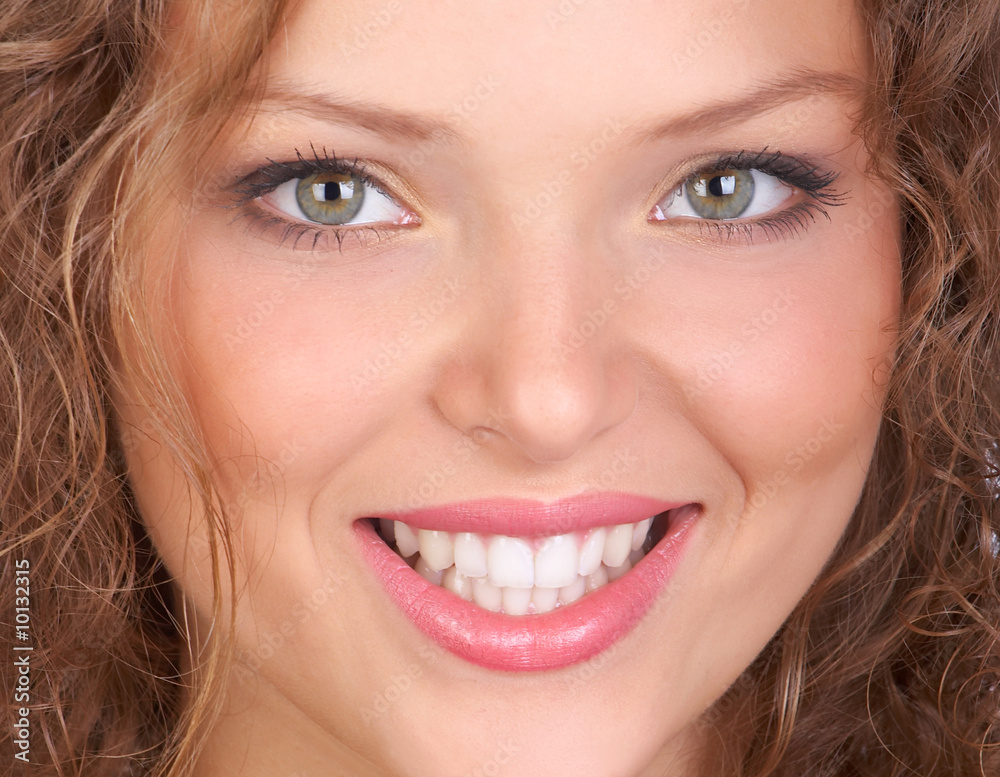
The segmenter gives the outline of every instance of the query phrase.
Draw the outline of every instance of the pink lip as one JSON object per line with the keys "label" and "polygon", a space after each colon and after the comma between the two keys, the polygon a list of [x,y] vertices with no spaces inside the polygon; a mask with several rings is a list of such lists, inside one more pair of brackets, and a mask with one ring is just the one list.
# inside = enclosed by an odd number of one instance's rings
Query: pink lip
{"label": "pink lip", "polygon": [[527,538],[556,535],[594,527],[636,522],[682,506],[688,502],[670,502],[643,496],[615,493],[587,493],[550,503],[526,499],[484,499],[455,503],[406,512],[380,513],[378,517],[402,521],[412,528],[433,530],[514,536]]}
{"label": "pink lip", "polygon": [[[389,596],[418,629],[442,647],[465,661],[490,669],[506,671],[536,671],[557,669],[584,661],[606,649],[630,632],[648,611],[664,589],[680,559],[701,509],[693,504],[672,516],[665,536],[629,573],[571,604],[541,615],[511,616],[487,611],[420,577],[376,533],[370,521],[361,519],[353,524],[362,554],[382,583]],[[533,529],[544,511],[535,508],[488,523],[490,533],[502,523],[504,532],[526,520]],[[564,531],[590,526],[639,521],[641,517],[609,522],[607,512],[596,519],[576,513],[573,525]],[[509,503],[527,505],[519,500],[490,500],[488,504]],[[468,532],[472,527],[469,512],[461,527]],[[425,528],[446,528],[436,521]],[[420,511],[429,515],[440,515],[435,511]],[[455,515],[453,504],[446,514]],[[468,502],[458,507],[468,510]]]}

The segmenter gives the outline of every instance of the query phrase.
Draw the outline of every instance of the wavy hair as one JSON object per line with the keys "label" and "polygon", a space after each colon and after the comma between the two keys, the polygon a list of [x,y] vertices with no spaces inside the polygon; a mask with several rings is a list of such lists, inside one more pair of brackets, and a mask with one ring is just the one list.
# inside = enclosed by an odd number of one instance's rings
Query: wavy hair
{"label": "wavy hair", "polygon": [[809,775],[813,777],[1000,774],[1000,479],[1000,54],[1000,7],[997,3],[924,0],[866,0],[862,4],[872,43],[874,75],[859,129],[872,154],[873,173],[887,183],[901,208],[903,294],[899,344],[871,470],[852,522],[823,573],[755,662],[704,718],[721,744],[704,773],[751,777]]}
{"label": "wavy hair", "polygon": [[[54,776],[183,775],[191,772],[206,724],[216,713],[230,654],[218,638],[192,673],[181,672],[191,635],[173,617],[170,583],[143,530],[128,487],[123,437],[116,429],[110,403],[115,381],[124,375],[148,404],[155,432],[184,467],[192,492],[205,507],[220,556],[229,558],[224,520],[190,412],[157,353],[140,293],[141,240],[158,169],[183,169],[222,131],[259,73],[284,3],[214,0],[7,0],[0,9],[0,399],[0,571],[12,581],[16,560],[30,561],[33,764]],[[859,129],[872,152],[873,170],[895,193],[903,219],[903,306],[898,347],[874,458],[860,503],[836,552],[807,595],[743,676],[701,718],[720,746],[706,752],[701,770],[712,777],[1000,774],[1000,562],[1000,451],[1000,4],[985,0],[861,0],[873,46],[874,75]],[[20,707],[5,693],[2,725],[12,731]],[[216,617],[233,617],[223,611],[222,570],[216,569]],[[11,609],[4,604],[1,639],[12,639]],[[0,664],[4,688],[15,685],[11,661]],[[183,7],[183,25],[170,16]]]}
{"label": "wavy hair", "polygon": [[[152,213],[156,169],[189,169],[231,116],[281,16],[282,2],[243,3],[238,0],[16,0],[0,5],[0,331],[0,566],[4,580],[13,580],[16,562],[29,562],[31,660],[30,721],[32,769],[62,776],[162,775],[190,773],[207,722],[218,708],[228,649],[218,638],[199,663],[184,625],[175,621],[171,586],[142,527],[128,486],[124,449],[128,440],[115,430],[111,401],[116,380],[127,378],[148,407],[154,432],[185,467],[192,490],[220,523],[205,460],[183,400],[149,334],[149,316],[139,285],[142,257],[139,242]],[[2,726],[12,732],[22,705],[4,693]],[[6,660],[0,668],[3,688],[14,688],[13,665]],[[1,625],[5,645],[15,634],[5,603]],[[216,568],[216,617],[221,617],[220,573]],[[128,362],[123,344],[133,345],[141,357]],[[228,536],[217,531],[211,541],[225,550]],[[181,673],[186,652],[194,670]]]}

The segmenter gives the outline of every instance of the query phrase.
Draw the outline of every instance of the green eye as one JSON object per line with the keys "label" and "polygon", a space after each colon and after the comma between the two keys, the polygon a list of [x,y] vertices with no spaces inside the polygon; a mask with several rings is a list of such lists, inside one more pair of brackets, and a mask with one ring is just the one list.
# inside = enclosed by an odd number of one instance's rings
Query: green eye
{"label": "green eye", "polygon": [[355,217],[364,203],[365,185],[361,178],[346,173],[332,172],[322,172],[298,180],[295,190],[296,201],[305,216],[309,219],[320,224],[335,225],[345,224]]}
{"label": "green eye", "polygon": [[722,220],[739,218],[753,199],[755,183],[750,170],[741,169],[712,170],[710,174],[700,174],[688,180],[684,186],[687,200],[697,215],[707,219]]}

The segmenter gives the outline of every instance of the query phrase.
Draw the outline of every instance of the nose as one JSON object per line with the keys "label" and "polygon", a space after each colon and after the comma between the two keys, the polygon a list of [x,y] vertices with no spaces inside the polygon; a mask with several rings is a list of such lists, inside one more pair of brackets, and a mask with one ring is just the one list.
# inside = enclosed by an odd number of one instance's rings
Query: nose
{"label": "nose", "polygon": [[600,267],[592,253],[565,240],[557,247],[529,249],[524,240],[492,252],[491,261],[476,264],[486,269],[470,287],[465,326],[435,387],[434,402],[451,424],[481,444],[510,448],[534,462],[555,462],[567,460],[598,436],[623,423],[636,408],[637,378],[625,357],[616,314],[619,309],[607,267]]}

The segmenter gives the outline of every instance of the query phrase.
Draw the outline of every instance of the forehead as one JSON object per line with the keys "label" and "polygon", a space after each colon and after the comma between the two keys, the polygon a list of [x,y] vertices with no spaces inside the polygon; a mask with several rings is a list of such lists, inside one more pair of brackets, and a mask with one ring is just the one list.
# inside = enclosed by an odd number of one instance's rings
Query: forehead
{"label": "forehead", "polygon": [[854,3],[843,0],[639,0],[624,2],[593,0],[508,0],[472,4],[437,0],[302,0],[293,6],[274,39],[269,66],[270,82],[304,93],[331,95],[343,101],[371,101],[409,114],[450,119],[461,125],[461,135],[473,138],[498,127],[513,127],[557,135],[591,116],[637,118],[677,106],[678,111],[720,102],[764,84],[783,81],[809,71],[857,76],[864,72],[866,37]]}

